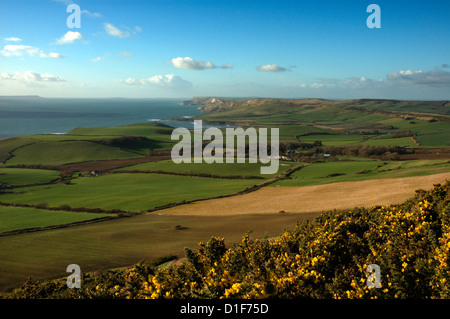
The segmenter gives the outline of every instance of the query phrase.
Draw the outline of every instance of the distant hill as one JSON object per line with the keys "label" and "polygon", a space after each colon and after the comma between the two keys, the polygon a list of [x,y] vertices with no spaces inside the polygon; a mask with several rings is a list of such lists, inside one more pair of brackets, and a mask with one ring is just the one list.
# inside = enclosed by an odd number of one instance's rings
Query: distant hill
{"label": "distant hill", "polygon": [[360,108],[375,110],[394,111],[400,112],[423,113],[428,113],[446,115],[450,115],[450,103],[448,100],[440,101],[410,101],[400,100],[378,99],[331,100],[314,98],[304,99],[284,99],[262,98],[231,98],[209,97],[196,97],[191,100],[183,102],[184,105],[201,105],[202,110],[208,113],[225,110],[247,107],[256,107],[262,105],[273,104],[275,105],[297,107],[300,109],[311,108],[322,108],[326,106],[338,106]]}
{"label": "distant hill", "polygon": [[5,98],[11,99],[12,98],[43,98],[37,95],[22,95],[14,96],[0,95],[0,99]]}
{"label": "distant hill", "polygon": [[393,145],[407,147],[427,146],[440,147],[446,147],[450,146],[448,139],[450,128],[450,101],[415,101],[380,99],[331,100],[317,98],[299,99],[255,98],[239,99],[212,97],[192,99],[191,103],[195,103],[204,113],[196,117],[209,123],[221,125],[225,124],[243,127],[279,127],[281,140],[295,142],[299,141],[313,143],[318,140],[328,145],[343,145],[355,143],[371,145]]}

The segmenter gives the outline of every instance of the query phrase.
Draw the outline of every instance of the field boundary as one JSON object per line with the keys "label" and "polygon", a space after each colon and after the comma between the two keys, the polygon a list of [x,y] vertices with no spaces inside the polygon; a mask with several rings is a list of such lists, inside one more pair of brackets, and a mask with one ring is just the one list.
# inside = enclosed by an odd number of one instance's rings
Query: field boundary
{"label": "field boundary", "polygon": [[11,159],[15,157],[16,156],[12,153],[19,149],[30,145],[36,144],[36,142],[34,141],[27,144],[21,145],[8,151],[7,153],[8,157],[1,162],[0,164],[7,165],[6,163]]}
{"label": "field boundary", "polygon": [[[163,160],[167,160],[171,158],[170,155],[155,155],[153,156],[139,157],[127,159],[97,160],[91,160],[80,162],[63,164],[56,166],[61,170],[67,169],[77,171],[90,171],[94,170],[107,171],[113,170],[129,166],[149,162],[155,162]],[[110,165],[108,168],[108,163]]]}
{"label": "field boundary", "polygon": [[193,173],[187,173],[171,172],[159,170],[122,170],[118,169],[116,170],[108,171],[108,174],[120,174],[124,173],[124,174],[128,173],[133,174],[162,174],[179,176],[196,177],[206,178],[221,179],[242,179],[246,180],[251,179],[256,179],[260,180],[265,178],[261,176],[253,176],[231,175],[215,175],[211,174]]}
{"label": "field boundary", "polygon": [[286,171],[282,174],[269,179],[262,183],[252,186],[245,188],[247,189],[230,194],[198,199],[181,201],[183,202],[172,203],[150,209],[146,211],[148,213],[166,209],[178,206],[192,203],[197,202],[230,197],[247,194],[256,191],[277,181],[288,178],[291,174],[302,168],[307,165],[300,165]]}
{"label": "field boundary", "polygon": [[27,233],[57,229],[77,226],[106,221],[125,217],[129,217],[157,211],[173,207],[200,201],[204,201],[212,199],[216,199],[235,196],[250,193],[262,188],[279,180],[284,179],[296,171],[304,167],[304,164],[290,169],[278,176],[272,178],[260,184],[249,187],[241,191],[235,193],[206,198],[197,199],[172,203],[160,206],[147,210],[144,212],[128,212],[117,210],[107,211],[96,208],[88,209],[90,208],[71,208],[63,209],[63,207],[38,207],[38,205],[16,204],[5,203],[0,201],[0,206],[19,207],[38,209],[57,211],[78,212],[98,213],[107,214],[113,214],[112,216],[108,216],[96,218],[78,222],[40,227],[35,227],[4,232],[0,233],[0,237],[16,235]]}
{"label": "field boundary", "polygon": [[4,232],[0,233],[0,237],[3,237],[35,232],[42,231],[59,229],[76,226],[91,224],[120,218],[124,217],[128,217],[130,216],[117,215],[115,216],[108,216],[91,219],[83,221],[69,223],[63,224],[54,225],[39,227],[34,227],[28,228],[9,231]]}
{"label": "field boundary", "polygon": [[164,215],[183,216],[225,216],[249,214],[270,214],[284,212],[297,214],[298,213],[321,212],[336,209],[351,209],[355,207],[371,207],[375,205],[391,205],[412,196],[417,189],[427,189],[436,184],[444,183],[450,180],[450,172],[445,173],[398,178],[376,179],[353,182],[341,182],[308,186],[278,187],[268,187],[244,196],[225,199],[215,199],[208,202],[194,203],[184,208],[175,208],[164,211]]}

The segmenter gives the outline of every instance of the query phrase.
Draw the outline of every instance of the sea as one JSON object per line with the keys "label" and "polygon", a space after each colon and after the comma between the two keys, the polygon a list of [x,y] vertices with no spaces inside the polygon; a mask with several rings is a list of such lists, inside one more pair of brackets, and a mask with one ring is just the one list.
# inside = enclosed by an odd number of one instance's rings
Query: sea
{"label": "sea", "polygon": [[196,105],[181,105],[182,99],[139,99],[117,98],[52,98],[30,97],[0,97],[0,138],[37,134],[65,134],[76,128],[83,127],[97,127],[118,126],[139,123],[159,122],[174,127],[180,127],[193,128],[193,123],[190,119],[203,113]]}

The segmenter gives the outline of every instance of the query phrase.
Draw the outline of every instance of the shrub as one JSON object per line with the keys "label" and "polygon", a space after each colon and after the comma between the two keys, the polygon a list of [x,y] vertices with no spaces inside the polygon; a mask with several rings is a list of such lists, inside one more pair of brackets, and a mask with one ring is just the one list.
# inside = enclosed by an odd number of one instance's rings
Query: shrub
{"label": "shrub", "polygon": [[136,147],[140,145],[141,143],[150,141],[148,138],[140,136],[123,136],[119,137],[113,138],[99,140],[98,143],[108,146],[121,147],[127,148],[128,147]]}

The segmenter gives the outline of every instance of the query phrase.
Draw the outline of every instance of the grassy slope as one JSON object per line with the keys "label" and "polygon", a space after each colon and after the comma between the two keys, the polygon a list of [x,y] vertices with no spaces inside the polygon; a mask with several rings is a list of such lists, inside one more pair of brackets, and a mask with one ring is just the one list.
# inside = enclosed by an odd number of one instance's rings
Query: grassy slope
{"label": "grassy slope", "polygon": [[[389,135],[347,135],[346,130],[384,129],[392,125],[394,129],[386,131],[413,130],[422,147],[449,147],[449,122],[438,121],[431,123],[422,119],[406,120],[391,115],[366,113],[352,109],[342,109],[346,105],[308,108],[289,105],[267,103],[256,109],[237,109],[206,114],[200,118],[212,120],[242,120],[243,125],[250,124],[266,127],[279,127],[281,141],[296,141],[295,137],[311,131],[328,133],[334,135],[311,135],[298,137],[308,143],[319,139],[326,145],[357,144],[414,146],[411,138],[393,138]],[[136,211],[143,210],[172,202],[212,196],[238,191],[256,183],[249,180],[206,179],[152,174],[118,174],[91,178],[77,178],[74,185],[39,186],[14,189],[26,193],[1,195],[0,200],[12,202],[36,204],[46,202],[51,206],[67,204],[73,207],[100,207],[106,209],[119,208]],[[81,243],[71,239],[72,230],[67,229],[39,234],[18,235],[7,240],[1,237],[2,247],[0,267],[5,276],[11,275],[10,269],[22,269],[26,275],[42,271],[53,271],[57,268],[48,260],[55,260],[62,256],[68,260],[72,249],[81,249],[76,257],[92,265],[110,265],[141,258],[144,247],[157,245],[157,250],[165,253],[167,247],[181,249],[183,237],[174,238],[172,233],[159,237],[145,237],[144,230],[133,217],[126,226],[128,241],[122,242],[123,224],[119,223],[114,227],[105,230],[101,224],[91,226]],[[13,156],[6,164],[50,164],[102,159],[138,157],[150,148],[170,147],[175,143],[169,139],[172,129],[152,124],[137,124],[122,127],[80,128],[64,135],[37,135],[0,140],[0,162],[7,160],[12,152]],[[346,162],[314,164],[294,174],[292,180],[282,181],[278,185],[294,186],[389,177],[423,175],[448,171],[448,163],[437,164],[427,161],[390,162],[377,170],[364,174],[356,174],[357,170],[369,170],[377,166],[379,162],[359,162]],[[99,217],[99,214],[58,213],[41,210],[0,207],[1,221],[5,227],[23,227],[74,221],[83,218]],[[240,164],[231,169],[227,165],[219,166],[203,164],[187,168],[182,166],[175,167],[167,163],[154,163],[138,167],[161,167],[155,169],[182,170],[223,174],[251,175],[259,170],[259,164],[251,166]],[[0,179],[12,185],[22,185],[31,182],[48,182],[56,172],[27,170],[7,171],[8,175],[0,175]],[[119,136],[143,136],[152,140],[129,149],[122,149],[92,142]],[[203,218],[192,222],[193,232],[189,235],[196,243],[201,234],[217,234],[228,226],[212,223],[215,227],[208,229],[208,222]],[[47,236],[52,234],[54,242],[48,257],[43,258],[26,244],[27,240],[39,247],[50,247]],[[430,106],[395,104],[395,110],[423,112]],[[159,227],[168,227],[175,221],[171,220],[163,226],[154,220],[148,220],[145,231],[153,230],[158,234]],[[45,267],[22,266],[24,255],[31,264],[41,261],[50,263]],[[105,231],[105,241],[97,245],[95,241],[97,231]],[[364,106],[371,109],[380,106],[378,101],[364,101]],[[128,254],[126,252],[134,243],[137,238],[144,240]],[[442,114],[445,107],[433,105],[433,112]],[[324,178],[325,175],[341,172],[346,175]],[[117,253],[111,244],[111,240],[120,248]],[[255,220],[245,219],[243,227]],[[384,100],[382,107],[387,109],[390,104]],[[228,223],[230,233],[236,230]],[[185,219],[176,221],[183,225]],[[260,222],[271,223],[268,219]],[[122,260],[121,253],[126,255]],[[36,244],[32,238],[38,239]]]}
{"label": "grassy slope", "polygon": [[[54,164],[71,163],[92,160],[132,158],[132,157],[145,156],[146,150],[159,148],[170,147],[176,142],[170,140],[170,135],[172,128],[156,124],[137,124],[128,126],[112,127],[88,128],[78,128],[67,134],[57,135],[48,134],[44,135],[33,135],[21,137],[17,137],[0,140],[0,161],[7,165],[28,164]],[[121,148],[95,143],[96,142],[122,136],[140,136],[149,138],[138,145],[134,145],[128,148],[126,146]]]}
{"label": "grassy slope", "polygon": [[[448,160],[421,160],[399,161],[380,161],[376,160],[362,161],[359,160],[355,161],[345,161],[314,163],[307,166],[291,175],[291,179],[276,182],[274,185],[285,186],[303,186],[325,184],[338,182],[359,181],[373,179],[395,178],[436,174],[448,172],[450,166]],[[345,175],[330,176],[334,174],[343,174]]]}
{"label": "grassy slope", "polygon": [[[85,289],[77,290],[84,297],[113,298],[138,297],[164,297],[166,292],[173,298],[218,298],[222,296],[234,298],[370,298],[449,298],[448,277],[449,229],[445,209],[448,205],[448,186],[436,187],[430,192],[419,194],[400,205],[326,212],[310,223],[299,223],[294,231],[287,231],[272,240],[252,240],[259,237],[262,218],[253,218],[258,230],[250,239],[246,236],[236,245],[228,245],[236,241],[236,232],[242,231],[243,218],[214,219],[225,223],[208,243],[197,246],[199,250],[187,252],[187,264],[173,264],[173,268],[156,271],[136,265],[119,274],[105,271],[101,276],[94,262],[95,256],[86,254],[81,248],[92,243],[94,238],[96,252],[104,259],[109,267],[125,256],[129,258],[138,251],[137,258],[147,258],[158,250],[166,249],[166,255],[175,248],[174,236],[191,248],[190,227],[180,232],[169,227],[171,222],[177,221],[166,216],[139,216],[133,219],[103,223],[96,233],[90,226],[67,230],[64,245],[56,239],[59,231],[35,234],[22,238],[21,243],[15,238],[5,238],[8,247],[15,246],[27,260],[38,260],[41,267],[34,267],[18,258],[4,259],[0,250],[0,275],[3,289],[20,281],[24,273],[32,273],[33,279],[61,277],[58,284],[26,284],[16,296],[45,298],[48,293],[55,297],[68,296],[64,278],[67,274],[63,272],[67,264],[76,259],[84,273],[97,270],[83,285]],[[368,276],[366,266],[373,263],[380,265],[383,289],[368,289],[365,282]],[[208,234],[203,227],[206,222],[208,231],[217,231],[212,218],[205,218],[201,224],[193,217],[184,219],[185,225],[197,227],[200,242]],[[45,254],[37,254],[28,247],[30,242],[37,243],[47,242],[48,248]],[[271,215],[270,222],[288,222],[288,214]],[[157,245],[135,245],[134,238],[156,241]],[[16,271],[7,277],[3,271],[5,266],[17,266]],[[121,232],[111,232],[110,225],[122,223]],[[229,220],[236,224],[231,234],[233,239],[223,234],[230,231]],[[103,244],[116,238],[120,238],[112,248]],[[169,237],[169,241],[161,241],[160,235]],[[128,229],[133,229],[131,236],[125,236]],[[263,256],[270,256],[268,263]],[[149,217],[153,217],[153,223],[149,222]],[[194,281],[195,285],[185,284]]]}
{"label": "grassy slope", "polygon": [[10,207],[0,206],[0,233],[14,230],[38,227],[42,227],[77,222],[107,216],[106,214],[73,212],[53,211],[43,209],[39,209],[23,207]]}
{"label": "grassy slope", "polygon": [[292,168],[296,164],[289,162],[280,163],[279,169],[276,174],[261,174],[260,171],[261,166],[265,166],[269,164],[253,163],[232,163],[228,164],[224,163],[214,163],[210,164],[206,163],[185,163],[175,164],[170,160],[165,161],[151,162],[126,167],[124,170],[131,170],[152,171],[159,170],[163,172],[169,172],[187,174],[207,174],[221,176],[260,176],[265,178],[269,178],[282,173],[288,169]]}
{"label": "grassy slope", "polygon": [[33,169],[6,168],[5,168],[0,168],[0,182],[12,186],[16,186],[32,184],[41,183],[47,183],[56,179],[59,177],[58,171],[51,170]]}
{"label": "grassy slope", "polygon": [[[169,255],[181,255],[185,247],[196,248],[198,241],[208,241],[212,235],[225,236],[229,242],[238,241],[245,232],[253,230],[252,237],[276,236],[289,225],[294,225],[298,219],[312,219],[315,214],[295,215],[274,215],[261,217],[252,215],[227,217],[195,217],[159,216],[155,214],[148,214],[94,224],[42,232],[38,232],[0,238],[0,290],[22,284],[30,277],[34,279],[53,278],[67,276],[66,269],[67,265],[77,263],[83,272],[101,269],[119,267],[132,264],[140,260]],[[185,230],[175,230],[175,225],[186,226]],[[45,253],[41,252],[45,246]]]}
{"label": "grassy slope", "polygon": [[121,159],[137,157],[138,155],[129,152],[88,141],[63,141],[59,142],[39,142],[19,148],[13,152],[13,157],[7,161],[7,165],[28,164],[59,164],[72,163],[92,160]]}
{"label": "grassy slope", "polygon": [[25,137],[15,137],[13,138],[9,138],[0,140],[0,165],[4,162],[10,157],[10,153],[15,149],[17,148],[33,142],[33,140],[29,138]]}
{"label": "grassy slope", "polygon": [[[410,130],[416,133],[421,146],[444,147],[450,146],[450,142],[448,138],[450,134],[450,119],[448,115],[448,106],[441,106],[432,102],[415,102],[380,100],[345,101],[338,102],[326,101],[322,103],[309,105],[293,104],[288,101],[281,100],[276,102],[268,101],[256,106],[248,106],[225,109],[202,115],[199,118],[211,121],[235,121],[244,125],[267,126],[279,127],[282,141],[295,141],[294,136],[307,131],[315,131],[326,127],[325,132],[339,134],[332,138],[328,136],[323,136],[324,144],[332,145],[362,143],[360,144],[414,146],[413,142],[406,139],[392,139],[389,135],[385,141],[366,142],[362,135],[349,137],[345,134],[345,130],[379,130],[393,133],[399,130]],[[373,112],[377,106],[391,112]],[[323,140],[315,136],[310,136],[302,139],[309,142],[313,137],[317,140]],[[438,119],[434,122],[428,122],[434,115]],[[432,113],[440,113],[439,117]],[[390,104],[393,109],[388,109]],[[376,136],[365,136],[371,138]]]}
{"label": "grassy slope", "polygon": [[[140,157],[151,147],[157,148],[166,145],[170,135],[160,133],[166,131],[172,132],[170,128],[152,124],[140,124],[122,127],[105,128],[77,129],[68,134],[58,135],[47,134],[11,138],[0,140],[0,162],[6,161],[6,165],[29,164],[58,164],[78,162],[82,161],[118,159]],[[59,212],[48,211],[39,209],[0,206],[0,224],[4,230],[12,230],[13,228],[36,227],[74,222],[87,219],[98,218],[98,214]],[[0,183],[15,187],[25,185],[47,183],[58,178],[59,172],[51,170],[7,168],[0,168]],[[34,195],[39,200],[28,202],[33,204],[49,203],[52,196],[56,196],[59,200],[58,204],[65,203],[65,199],[71,198],[70,191],[66,184],[55,185],[21,189],[31,193],[14,195],[18,197]],[[148,136],[156,139],[143,141],[142,145],[134,145],[128,149],[99,144],[97,141],[123,136]],[[46,189],[48,186],[51,191],[50,198],[42,197],[33,191]],[[73,199],[69,201],[75,207],[85,207],[84,198],[79,201]],[[84,193],[85,197],[91,201],[93,207],[101,206],[95,198],[91,198],[89,193]],[[109,197],[103,193],[105,202],[109,202]],[[97,193],[102,193],[102,189],[96,188]],[[110,187],[119,187],[120,182]],[[2,195],[0,198],[3,202],[6,195]]]}
{"label": "grassy slope", "polygon": [[141,136],[153,140],[155,143],[152,148],[164,148],[171,147],[175,142],[171,140],[171,133],[173,128],[157,124],[142,124],[138,124],[116,127],[81,128],[78,128],[68,133],[69,137],[75,136],[75,137],[79,136],[92,139],[99,139],[104,136],[108,137],[129,136]]}
{"label": "grassy slope", "polygon": [[364,99],[359,101],[365,108],[372,109],[376,109],[389,111],[410,112],[424,113],[445,114],[450,115],[450,105],[448,101],[412,101],[390,100]]}
{"label": "grassy slope", "polygon": [[130,211],[144,211],[159,206],[171,203],[200,198],[205,198],[237,192],[255,184],[255,180],[232,180],[176,176],[156,174],[127,174],[114,174],[97,177],[86,177],[73,180],[74,185],[66,185],[40,186],[14,189],[19,193],[2,195],[1,200],[6,203],[35,204],[45,202],[52,207],[57,207],[61,205],[68,205],[73,208],[83,207],[92,208],[101,208],[106,210],[119,209]]}

